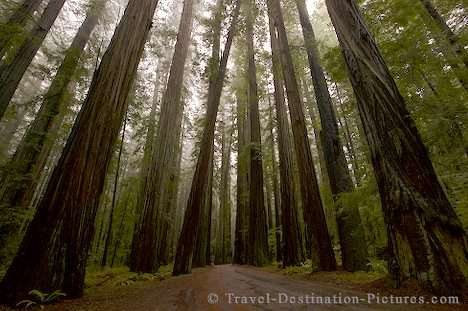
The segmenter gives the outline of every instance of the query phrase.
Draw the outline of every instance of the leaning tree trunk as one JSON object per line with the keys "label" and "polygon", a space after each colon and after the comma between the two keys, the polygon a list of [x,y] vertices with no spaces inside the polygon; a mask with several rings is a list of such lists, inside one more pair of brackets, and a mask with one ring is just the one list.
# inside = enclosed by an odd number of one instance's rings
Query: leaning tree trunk
{"label": "leaning tree trunk", "polygon": [[151,163],[153,154],[156,123],[156,115],[159,102],[158,93],[159,95],[160,81],[161,63],[158,63],[156,71],[156,77],[154,83],[154,89],[151,108],[147,126],[145,143],[143,152],[143,156],[139,174],[139,183],[136,204],[136,220],[134,226],[129,262],[129,266],[134,265],[134,255],[137,250],[138,236],[134,233],[140,231],[139,227],[143,221],[141,210],[142,205],[143,206],[145,198],[145,194],[149,185],[149,171],[151,167]]}
{"label": "leaning tree trunk", "polygon": [[125,139],[125,135],[127,124],[127,120],[128,110],[125,116],[120,145],[119,150],[116,166],[116,171],[114,180],[112,197],[110,214],[109,216],[109,220],[104,247],[101,264],[101,267],[105,267],[107,264],[107,260],[110,246],[112,242],[113,225],[115,208],[116,208],[117,198],[118,183],[119,183],[121,160],[124,147]]}
{"label": "leaning tree trunk", "polygon": [[32,30],[28,38],[20,47],[11,61],[4,63],[0,66],[0,120],[2,119],[9,104],[23,76],[42,44],[46,36],[60,12],[66,0],[50,0],[40,19]]}
{"label": "leaning tree trunk", "polygon": [[14,11],[8,19],[4,24],[0,25],[0,60],[3,59],[9,48],[11,48],[12,42],[16,35],[21,35],[29,19],[31,19],[36,10],[37,10],[43,1],[44,0],[24,0]]}
{"label": "leaning tree trunk", "polygon": [[167,169],[170,165],[171,159],[175,156],[173,152],[178,146],[177,132],[180,132],[181,122],[177,121],[178,112],[182,109],[183,103],[181,99],[185,66],[191,39],[194,14],[194,0],[185,0],[182,12],[177,39],[166,89],[162,99],[160,116],[156,136],[154,153],[149,175],[149,181],[141,214],[142,223],[137,226],[138,230],[134,233],[136,241],[132,261],[131,270],[137,272],[145,272],[152,273],[158,270],[158,254],[159,246],[157,234],[161,223],[161,217],[164,208],[163,203],[163,193],[172,169]]}
{"label": "leaning tree trunk", "polygon": [[[204,198],[199,225],[199,231],[197,235],[196,244],[193,257],[193,267],[202,267],[210,263],[211,259],[210,238],[211,227],[212,205],[213,207],[212,200],[213,174],[213,149],[211,150],[212,154],[209,161],[209,169],[208,180],[206,183],[206,187],[203,194]],[[212,146],[209,148],[213,148],[213,144]]]}
{"label": "leaning tree trunk", "polygon": [[[211,147],[211,154],[209,162],[209,169],[208,180],[206,183],[206,188],[203,193],[204,197],[202,207],[201,215],[199,221],[199,233],[196,240],[196,245],[193,256],[193,267],[203,267],[211,262],[211,247],[210,245],[211,233],[212,199],[213,175],[213,157],[214,147],[212,142]],[[224,0],[217,0],[213,14],[212,27],[212,46],[211,57],[208,65],[209,79],[209,84],[214,83],[218,71],[220,50],[221,28],[224,6]]]}
{"label": "leaning tree trunk", "polygon": [[319,110],[323,135],[322,146],[324,153],[328,179],[336,210],[337,223],[343,267],[348,271],[367,270],[368,258],[367,247],[358,208],[354,207],[344,206],[340,201],[340,195],[354,190],[353,184],[348,167],[343,148],[339,135],[337,121],[324,72],[320,62],[316,39],[312,25],[309,18],[306,5],[305,0],[295,0],[300,18],[309,65],[314,87],[316,100]]}
{"label": "leaning tree trunk", "polygon": [[254,44],[253,36],[255,19],[254,4],[253,0],[250,0],[245,7],[246,21],[247,62],[247,85],[248,83],[247,95],[250,118],[251,133],[250,140],[250,179],[249,188],[250,188],[248,237],[247,254],[248,263],[255,266],[262,266],[268,263],[269,259],[268,238],[268,234],[266,214],[264,200],[264,188],[262,156],[261,128],[260,123],[258,88],[257,83]]}
{"label": "leaning tree trunk", "polygon": [[[34,195],[28,192],[36,188],[38,181],[40,174],[51,151],[48,145],[52,145],[57,137],[58,126],[54,126],[60,114],[64,113],[65,107],[69,101],[67,89],[79,64],[80,58],[93,30],[97,24],[103,8],[92,7],[82,25],[78,31],[70,47],[67,51],[63,62],[56,74],[42,104],[40,109],[32,123],[28,128],[11,160],[6,165],[5,173],[0,176],[0,210],[4,214],[18,215],[17,210],[26,211],[30,203],[28,199]],[[10,216],[8,223],[1,222],[1,226],[9,227],[9,237],[16,237],[19,228],[14,225],[22,221]],[[0,249],[4,243],[1,242],[4,238],[0,237]],[[102,5],[108,0],[101,0]],[[11,213],[12,209],[16,210]]]}
{"label": "leaning tree trunk", "polygon": [[289,49],[287,36],[281,9],[281,5],[279,0],[269,0],[270,6],[270,15],[272,15],[278,32],[278,38],[281,55],[281,61],[287,93],[296,153],[297,163],[299,170],[299,175],[301,190],[307,238],[311,240],[312,253],[316,253],[318,266],[320,270],[328,271],[336,269],[336,262],[327,226],[319,189],[315,172],[313,160],[308,139],[307,131],[303,109],[304,109],[299,90],[294,70],[293,60]]}
{"label": "leaning tree trunk", "polygon": [[204,201],[203,199],[204,185],[208,176],[209,166],[211,151],[210,147],[213,143],[215,124],[225,77],[227,64],[238,19],[240,0],[238,0],[234,9],[233,16],[227,37],[224,50],[216,74],[216,78],[209,85],[208,93],[207,112],[204,129],[200,146],[200,150],[185,213],[181,233],[178,241],[174,266],[173,273],[175,275],[190,273],[192,264],[193,251],[198,232],[199,219]]}
{"label": "leaning tree trunk", "polygon": [[173,146],[175,148],[168,152],[173,155],[168,164],[168,166],[164,169],[168,171],[164,182],[162,191],[162,204],[160,204],[161,210],[158,217],[156,240],[156,269],[159,269],[160,265],[168,265],[168,247],[167,238],[171,225],[171,220],[175,212],[174,200],[176,199],[178,187],[178,183],[180,172],[180,167],[181,151],[180,146],[182,139],[182,124],[184,109],[184,105],[180,105],[178,110],[175,122],[173,123],[175,138],[176,140]]}
{"label": "leaning tree trunk", "polygon": [[389,269],[398,285],[403,280],[409,277],[417,277],[423,286],[439,293],[452,294],[460,291],[464,284],[464,274],[468,269],[468,254],[465,231],[438,180],[429,157],[403,99],[374,40],[367,27],[356,3],[352,0],[326,0],[327,6],[340,42],[358,103],[360,115],[371,152],[371,156],[382,202],[387,230],[390,256]]}
{"label": "leaning tree trunk", "polygon": [[[284,87],[281,69],[280,54],[277,34],[272,17],[270,15],[269,22],[269,26],[272,55],[272,68],[274,83],[274,95],[278,133],[279,167],[280,175],[280,185],[281,197],[280,201],[281,207],[281,212],[283,240],[281,249],[283,266],[299,265],[304,259],[303,241],[302,232],[300,228],[298,214],[298,207],[299,201],[296,197],[295,184],[293,174],[293,156],[292,152],[293,148],[291,141],[290,128],[284,98]],[[278,215],[275,219],[279,220]]]}
{"label": "leaning tree trunk", "polygon": [[89,92],[81,110],[59,161],[53,172],[43,198],[39,202],[35,216],[29,226],[18,252],[0,285],[0,301],[12,304],[27,297],[30,290],[35,289],[47,292],[58,288],[50,288],[48,263],[53,254],[48,253],[55,236],[64,221],[69,225],[67,229],[66,255],[63,259],[65,264],[64,281],[60,289],[67,293],[69,297],[77,297],[83,294],[86,261],[90,244],[94,231],[94,220],[100,196],[103,190],[106,172],[112,157],[112,153],[127,107],[127,96],[131,88],[143,50],[157,4],[158,0],[130,0],[124,15],[121,20],[91,84]]}

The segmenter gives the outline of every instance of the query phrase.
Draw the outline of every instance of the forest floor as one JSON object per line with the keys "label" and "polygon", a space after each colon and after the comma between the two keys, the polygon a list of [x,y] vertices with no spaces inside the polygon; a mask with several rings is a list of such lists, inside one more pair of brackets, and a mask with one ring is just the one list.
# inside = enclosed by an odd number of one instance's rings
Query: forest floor
{"label": "forest floor", "polygon": [[[380,304],[367,302],[368,293],[382,297],[399,296],[424,296],[427,302],[431,297],[412,286],[396,290],[389,290],[384,280],[357,281],[350,279],[346,272],[341,272],[288,275],[275,268],[257,268],[245,266],[223,265],[192,270],[192,274],[173,277],[163,275],[116,282],[109,277],[107,282],[105,274],[99,276],[87,289],[84,298],[73,300],[65,300],[53,305],[46,306],[44,310],[57,311],[101,311],[128,311],[215,310],[356,310],[441,310],[468,310],[467,304],[450,305],[418,304]],[[342,301],[332,304],[317,304],[317,298],[341,297]],[[344,297],[359,297],[360,304],[344,304]],[[304,298],[304,303],[292,303],[294,299],[300,299]],[[316,304],[310,304],[314,298]]]}

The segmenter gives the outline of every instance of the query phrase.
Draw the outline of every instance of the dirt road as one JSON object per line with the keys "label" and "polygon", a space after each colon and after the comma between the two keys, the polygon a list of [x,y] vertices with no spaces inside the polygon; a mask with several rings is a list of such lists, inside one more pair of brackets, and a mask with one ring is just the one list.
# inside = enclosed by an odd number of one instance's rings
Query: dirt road
{"label": "dirt road", "polygon": [[[96,310],[111,311],[145,311],[198,310],[202,311],[211,310],[279,310],[283,311],[288,310],[397,310],[401,311],[412,310],[468,310],[467,305],[436,306],[429,304],[415,305],[367,304],[367,293],[351,290],[345,290],[323,282],[300,280],[276,273],[266,272],[257,268],[225,265],[194,270],[192,274],[172,278],[162,281],[141,282],[130,286],[123,286],[101,291],[97,290],[89,293],[82,299],[65,301],[53,306],[49,306],[44,310],[76,311],[81,310],[92,311]],[[344,299],[361,299],[359,304],[346,304]],[[320,298],[325,303],[328,296],[330,304],[320,304]]]}

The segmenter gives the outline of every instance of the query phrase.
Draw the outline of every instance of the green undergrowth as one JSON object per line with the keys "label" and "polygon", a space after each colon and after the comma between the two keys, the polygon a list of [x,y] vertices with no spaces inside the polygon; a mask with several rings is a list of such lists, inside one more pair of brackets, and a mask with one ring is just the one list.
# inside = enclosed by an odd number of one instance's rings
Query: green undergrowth
{"label": "green undergrowth", "polygon": [[160,268],[157,273],[137,273],[129,271],[128,267],[107,268],[103,269],[99,267],[89,267],[86,275],[85,286],[86,289],[92,289],[102,287],[109,287],[128,286],[138,282],[153,281],[159,280],[160,281],[167,279],[171,276],[172,269],[172,265],[168,265]]}
{"label": "green undergrowth", "polygon": [[311,280],[333,283],[341,283],[364,284],[373,282],[387,277],[387,274],[385,262],[380,260],[372,259],[369,265],[369,271],[346,272],[342,270],[327,272],[316,271],[310,260],[306,261],[302,266],[294,266],[282,268],[280,264],[275,264],[264,268],[264,269],[272,272],[279,273],[289,276]]}

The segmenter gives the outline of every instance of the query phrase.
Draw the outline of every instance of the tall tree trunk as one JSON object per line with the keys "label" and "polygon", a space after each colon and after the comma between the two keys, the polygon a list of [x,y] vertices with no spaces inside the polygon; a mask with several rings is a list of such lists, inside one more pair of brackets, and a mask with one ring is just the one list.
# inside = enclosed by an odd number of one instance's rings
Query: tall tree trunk
{"label": "tall tree trunk", "polygon": [[[273,227],[275,231],[276,249],[276,261],[278,262],[282,261],[283,255],[282,245],[280,228],[282,228],[281,224],[279,207],[280,209],[281,200],[278,183],[278,165],[276,161],[276,156],[275,143],[273,131],[273,126],[274,121],[272,104],[271,104],[270,96],[268,97],[269,107],[269,117],[273,125],[270,127],[270,145],[272,156],[271,158],[272,162],[272,170],[271,179],[273,187],[274,201],[274,209],[275,219]],[[295,220],[297,223],[297,228],[299,228],[297,216],[297,211],[295,211]],[[302,241],[300,246],[299,251],[302,257]],[[270,27],[274,26],[272,23],[271,19],[269,19],[269,23]],[[299,243],[299,238],[292,242],[294,243]],[[283,108],[284,106],[284,92],[283,94]],[[296,208],[296,206],[292,206],[289,208]],[[280,70],[280,66],[276,68]],[[273,27],[272,31],[275,31]],[[277,41],[275,45],[276,48]],[[276,58],[278,56],[275,54]],[[293,247],[296,245],[292,245]]]}
{"label": "tall tree trunk", "polygon": [[0,67],[0,120],[2,119],[9,104],[23,76],[42,44],[46,36],[60,12],[66,0],[50,0],[40,19],[32,30],[28,37],[18,50],[12,60],[7,63],[3,63]]}
{"label": "tall tree trunk", "polygon": [[226,126],[222,126],[222,159],[221,170],[220,193],[220,220],[222,223],[222,233],[221,231],[222,240],[221,263],[224,264],[231,262],[231,217],[230,180],[230,171],[231,149],[231,138],[233,133]]}
{"label": "tall tree trunk", "polygon": [[[199,234],[197,235],[196,244],[193,257],[193,267],[201,267],[211,263],[211,246],[210,248],[211,232],[212,202],[213,172],[213,157],[214,147],[212,142],[210,147],[211,149],[211,154],[209,164],[208,182],[206,184],[206,188],[203,193],[204,197],[201,214],[199,221]],[[221,28],[224,5],[224,0],[217,0],[216,5],[214,9],[212,23],[213,27],[211,31],[212,39],[212,51],[210,60],[208,65],[209,79],[210,84],[215,83],[217,75],[220,58],[220,50]]]}
{"label": "tall tree trunk", "polygon": [[137,272],[155,272],[158,268],[158,252],[160,247],[157,234],[161,223],[164,227],[165,221],[161,222],[161,217],[164,212],[163,196],[165,187],[169,182],[169,178],[172,174],[172,170],[168,168],[178,145],[178,137],[176,133],[180,132],[181,122],[178,122],[178,113],[182,111],[183,103],[181,99],[185,67],[186,61],[191,40],[192,28],[194,13],[194,0],[185,0],[182,12],[177,39],[166,89],[162,99],[160,116],[157,130],[153,160],[150,170],[148,187],[145,193],[145,198],[141,213],[142,217],[142,222],[135,233],[136,242],[132,260],[131,270]]}
{"label": "tall tree trunk", "polygon": [[[342,127],[346,131],[344,132],[346,139],[346,143],[349,154],[352,162],[353,172],[357,187],[361,182],[362,177],[361,176],[356,150],[351,133],[349,122],[343,107],[344,103],[339,89],[337,83],[335,83],[335,87],[337,94],[339,105],[336,105],[336,109],[339,116],[341,108],[341,113],[343,117],[344,123]],[[338,122],[340,119],[338,116]]]}
{"label": "tall tree trunk", "polygon": [[174,275],[185,274],[190,272],[194,247],[198,232],[198,226],[201,212],[204,201],[203,199],[204,185],[208,176],[210,155],[212,151],[210,147],[213,143],[215,124],[225,77],[227,64],[237,23],[239,12],[239,6],[240,0],[237,0],[227,37],[224,50],[216,73],[216,77],[209,85],[208,93],[207,112],[204,129],[200,146],[200,150],[189,196],[183,222],[182,229],[177,246],[176,254],[173,272]]}
{"label": "tall tree trunk", "polygon": [[197,236],[196,242],[196,246],[194,250],[193,261],[193,267],[202,267],[210,263],[210,258],[211,254],[210,247],[211,218],[212,214],[212,198],[213,176],[213,145],[211,145],[212,150],[211,152],[212,154],[210,158],[208,179],[204,193],[204,204],[203,202],[199,226],[199,232]]}
{"label": "tall tree trunk", "polygon": [[85,267],[88,251],[94,231],[94,220],[99,199],[103,189],[107,169],[112,156],[112,151],[119,133],[127,106],[127,96],[131,88],[143,50],[157,4],[158,0],[130,0],[124,15],[117,28],[99,67],[93,78],[88,95],[79,114],[61,157],[51,177],[44,195],[38,205],[35,216],[29,226],[18,252],[0,285],[0,301],[13,304],[26,297],[31,289],[37,289],[46,292],[56,288],[50,288],[50,271],[48,265],[50,254],[48,249],[53,249],[54,236],[59,232],[62,223],[67,225],[66,256],[62,259],[65,263],[64,280],[60,287],[70,298],[83,295]]}
{"label": "tall tree trunk", "polygon": [[[59,119],[63,118],[64,110],[69,102],[67,89],[77,68],[81,56],[94,28],[97,24],[103,8],[91,7],[84,22],[78,31],[70,47],[66,53],[65,58],[56,75],[34,120],[28,128],[11,160],[6,165],[5,173],[0,176],[0,211],[4,214],[12,214],[12,209],[24,208],[23,210],[29,207],[30,199],[34,196],[30,193],[36,187],[55,140],[57,139]],[[9,237],[16,237],[17,231],[14,224],[21,221],[14,217],[7,223],[1,223],[0,225],[9,227]],[[0,246],[2,243],[3,238],[0,236]],[[101,0],[100,4],[103,5],[105,0]],[[13,215],[18,214],[13,211]]]}
{"label": "tall tree trunk", "polygon": [[114,250],[112,253],[111,265],[110,263],[111,268],[114,266],[115,260],[117,257],[117,253],[122,242],[125,226],[125,220],[127,215],[128,207],[130,204],[129,200],[130,196],[128,195],[127,194],[127,198],[124,204],[124,208],[122,214],[120,218],[119,226],[117,232],[115,240]]}
{"label": "tall tree trunk", "polygon": [[389,269],[398,285],[403,280],[409,277],[417,277],[423,286],[439,293],[451,294],[461,291],[464,281],[463,271],[468,271],[468,255],[466,235],[458,218],[439,182],[429,157],[403,99],[374,40],[367,27],[356,3],[352,0],[325,0],[339,40],[357,99],[360,115],[371,152],[372,161],[382,202],[387,230],[389,245]]}
{"label": "tall tree trunk", "polygon": [[305,0],[295,0],[299,14],[301,24],[312,78],[315,92],[316,100],[319,110],[323,135],[322,146],[324,152],[325,160],[331,192],[333,197],[336,210],[338,231],[340,244],[343,267],[348,271],[366,270],[368,262],[367,248],[363,229],[360,216],[357,207],[347,207],[340,203],[339,196],[343,193],[350,192],[354,190],[353,184],[338,131],[337,119],[333,107],[332,101],[323,69],[320,63],[318,48],[313,28],[309,18],[306,5]]}
{"label": "tall tree trunk", "polygon": [[306,108],[308,112],[310,120],[311,119],[313,135],[315,144],[317,149],[317,154],[319,162],[320,172],[319,177],[320,175],[320,182],[325,185],[329,184],[328,178],[328,174],[326,168],[324,152],[322,146],[322,141],[321,134],[320,125],[317,120],[314,105],[314,101],[311,95],[311,92],[305,80],[302,80],[302,83],[304,91]]}
{"label": "tall tree trunk", "polygon": [[182,104],[178,109],[175,122],[173,123],[176,141],[174,147],[169,153],[173,155],[169,162],[169,165],[164,169],[168,171],[163,186],[161,210],[158,219],[156,241],[157,252],[156,256],[157,264],[156,269],[159,269],[159,266],[168,264],[168,248],[167,237],[172,226],[172,220],[175,214],[175,207],[174,202],[177,196],[179,182],[181,153],[182,151],[180,147],[182,139],[182,124],[184,108]]}
{"label": "tall tree trunk", "polygon": [[152,105],[148,121],[146,137],[143,153],[143,157],[140,170],[139,179],[139,185],[136,203],[136,213],[137,217],[134,228],[132,240],[130,260],[130,266],[134,265],[135,252],[138,250],[138,235],[135,233],[141,230],[139,226],[143,223],[143,218],[142,209],[145,199],[145,195],[149,186],[149,170],[150,170],[155,142],[156,114],[159,101],[158,97],[160,84],[160,75],[161,65],[159,62],[156,72],[156,77],[154,83],[154,89],[152,101]]}
{"label": "tall tree trunk", "polygon": [[117,194],[120,170],[121,159],[125,141],[125,133],[127,125],[127,120],[128,110],[125,115],[124,123],[122,131],[121,141],[116,165],[116,170],[113,188],[111,208],[109,218],[109,220],[104,248],[101,264],[101,267],[105,267],[107,264],[107,259],[109,251],[110,246],[112,242],[112,230],[113,226],[114,214],[116,206]]}
{"label": "tall tree trunk", "polygon": [[234,251],[233,262],[236,264],[246,264],[246,255],[247,239],[246,237],[248,221],[247,211],[248,211],[247,207],[249,199],[248,180],[248,169],[246,161],[246,152],[248,148],[247,125],[247,110],[246,103],[241,100],[241,96],[237,95],[237,130],[238,134],[237,155],[237,180],[236,207],[237,205],[236,214],[235,230]]}
{"label": "tall tree trunk", "polygon": [[11,40],[17,35],[21,35],[29,19],[31,19],[36,10],[37,10],[43,1],[44,0],[24,0],[14,11],[8,19],[6,23],[0,25],[0,61],[4,57],[8,50],[11,46]]}
{"label": "tall tree trunk", "polygon": [[113,267],[117,256],[117,253],[122,242],[123,234],[124,234],[125,222],[128,209],[129,205],[129,201],[130,195],[127,195],[126,201],[124,203],[124,207],[120,221],[118,229],[116,236],[116,241],[114,247],[113,253],[112,255],[110,267]]}
{"label": "tall tree trunk", "polygon": [[[269,20],[269,26],[272,55],[272,68],[274,84],[274,97],[277,123],[278,135],[279,166],[281,199],[279,200],[281,205],[281,224],[283,237],[281,253],[283,266],[299,265],[304,259],[303,241],[302,232],[299,224],[298,211],[299,198],[296,198],[295,183],[293,175],[293,146],[291,141],[290,126],[287,114],[285,103],[284,85],[281,70],[281,64],[278,38],[273,19],[270,13]],[[276,212],[277,228],[279,225],[279,208]]]}
{"label": "tall tree trunk", "polygon": [[288,99],[289,108],[299,171],[304,214],[307,235],[311,242],[312,253],[316,253],[317,257],[316,259],[320,270],[327,271],[336,269],[336,262],[328,230],[318,185],[312,156],[308,139],[302,102],[294,70],[293,61],[289,49],[287,36],[281,9],[281,5],[279,0],[269,0],[272,7],[270,10],[278,32],[278,38],[281,55],[281,61]]}
{"label": "tall tree trunk", "polygon": [[248,237],[247,258],[249,264],[256,266],[262,266],[268,263],[269,259],[268,240],[268,232],[263,190],[264,186],[263,173],[263,161],[259,107],[258,88],[257,84],[254,43],[253,37],[255,17],[255,2],[251,0],[244,6],[246,17],[247,66],[247,81],[248,85],[247,94],[250,117],[251,134],[250,149],[250,195]]}

